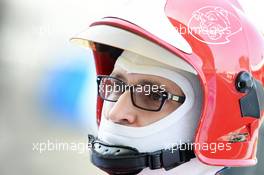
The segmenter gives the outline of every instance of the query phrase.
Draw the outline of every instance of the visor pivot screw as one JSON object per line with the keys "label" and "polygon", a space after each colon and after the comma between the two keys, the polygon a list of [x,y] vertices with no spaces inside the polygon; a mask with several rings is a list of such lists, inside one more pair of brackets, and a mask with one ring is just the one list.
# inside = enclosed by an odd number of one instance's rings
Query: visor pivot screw
{"label": "visor pivot screw", "polygon": [[240,92],[242,93],[246,93],[250,91],[250,90],[253,86],[253,80],[251,74],[247,72],[243,71],[242,71],[237,75],[236,82],[236,89]]}

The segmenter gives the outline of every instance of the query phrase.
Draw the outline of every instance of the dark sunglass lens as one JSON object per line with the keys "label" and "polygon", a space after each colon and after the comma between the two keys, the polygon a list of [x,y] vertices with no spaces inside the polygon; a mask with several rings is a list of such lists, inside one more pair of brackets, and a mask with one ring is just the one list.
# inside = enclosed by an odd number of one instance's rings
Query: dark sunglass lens
{"label": "dark sunglass lens", "polygon": [[162,104],[162,98],[163,100],[162,94],[163,93],[151,91],[147,92],[142,91],[141,92],[139,88],[135,88],[132,96],[134,104],[139,107],[144,109],[154,111],[159,109]]}
{"label": "dark sunglass lens", "polygon": [[124,91],[124,86],[122,82],[122,81],[119,80],[111,77],[104,77],[101,80],[100,84],[99,82],[99,93],[102,98],[106,100],[115,101],[119,100],[118,99]]}

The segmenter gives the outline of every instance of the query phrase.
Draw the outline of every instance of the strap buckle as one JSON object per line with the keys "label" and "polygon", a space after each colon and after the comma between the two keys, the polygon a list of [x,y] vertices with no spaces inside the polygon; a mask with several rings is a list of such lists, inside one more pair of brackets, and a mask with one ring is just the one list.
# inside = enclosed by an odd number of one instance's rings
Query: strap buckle
{"label": "strap buckle", "polygon": [[156,151],[154,152],[149,154],[148,157],[148,164],[149,168],[153,170],[154,169],[158,169],[162,168],[162,163],[161,156],[162,158],[161,154],[162,156],[162,151]]}
{"label": "strap buckle", "polygon": [[168,170],[175,167],[180,165],[186,161],[185,159],[186,159],[184,155],[182,153],[179,148],[176,150],[164,150],[162,156],[163,166],[165,170]]}

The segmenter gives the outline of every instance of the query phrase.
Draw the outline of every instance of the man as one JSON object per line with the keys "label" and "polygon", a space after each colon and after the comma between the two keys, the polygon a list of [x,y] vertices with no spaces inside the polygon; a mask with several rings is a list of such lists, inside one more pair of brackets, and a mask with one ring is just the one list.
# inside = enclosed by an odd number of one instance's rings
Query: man
{"label": "man", "polygon": [[[215,174],[225,167],[256,165],[255,157],[258,131],[263,119],[264,100],[263,79],[264,68],[263,64],[264,44],[262,37],[246,19],[239,5],[234,1],[218,1],[201,0],[197,1],[167,0],[147,1],[131,1],[127,6],[92,24],[89,29],[76,36],[71,40],[86,46],[92,48],[98,75],[97,79],[98,87],[97,115],[99,128],[97,137],[89,136],[89,141],[93,146],[91,158],[93,164],[110,174],[205,174],[209,175]],[[224,15],[228,25],[220,31],[216,28],[210,26],[210,22],[216,27],[219,20],[210,14],[216,15],[220,13]],[[200,26],[200,18],[195,18],[197,13],[206,15],[208,31]],[[219,34],[218,39],[210,37]]]}

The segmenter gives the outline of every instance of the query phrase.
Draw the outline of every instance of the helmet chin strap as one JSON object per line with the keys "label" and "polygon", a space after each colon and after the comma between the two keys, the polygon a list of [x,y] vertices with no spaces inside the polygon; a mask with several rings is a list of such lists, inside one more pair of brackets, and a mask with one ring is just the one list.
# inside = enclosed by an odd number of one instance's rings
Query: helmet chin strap
{"label": "helmet chin strap", "polygon": [[89,143],[92,147],[91,160],[94,165],[111,175],[129,175],[136,174],[140,173],[143,169],[148,168],[151,170],[160,169],[162,168],[167,171],[180,165],[190,161],[191,159],[195,157],[194,151],[191,149],[187,149],[186,145],[181,145],[174,147],[171,149],[164,149],[153,152],[140,152],[135,148],[119,145],[111,145],[104,142],[98,139],[91,135],[88,135]]}
{"label": "helmet chin strap", "polygon": [[163,174],[170,175],[180,175],[184,172],[185,175],[191,175],[195,172],[196,175],[214,175],[226,168],[220,166],[210,166],[202,163],[196,158],[193,150],[189,150],[183,149],[183,145],[169,149],[165,150],[165,149],[152,152],[141,153],[136,149],[131,147],[118,145],[112,145],[105,143],[91,135],[88,134],[89,144],[92,145],[91,160],[94,165],[111,175],[131,175],[135,174],[142,175],[159,175]]}

